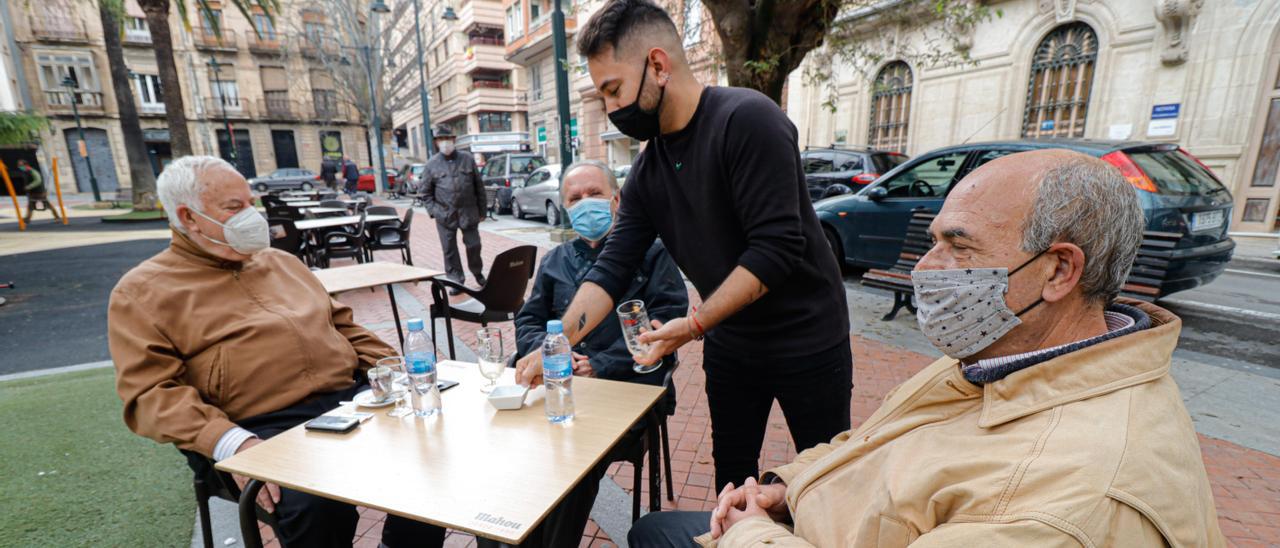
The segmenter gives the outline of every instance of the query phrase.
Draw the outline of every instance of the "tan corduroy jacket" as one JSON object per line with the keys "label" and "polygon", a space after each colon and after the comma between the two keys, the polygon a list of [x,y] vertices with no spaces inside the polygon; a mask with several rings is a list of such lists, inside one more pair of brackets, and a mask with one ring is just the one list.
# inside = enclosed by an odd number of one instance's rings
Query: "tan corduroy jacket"
{"label": "tan corduroy jacket", "polygon": [[124,403],[124,421],[132,431],[148,438],[211,456],[217,440],[239,420],[292,406],[310,396],[350,387],[357,369],[366,369],[379,358],[394,354],[394,349],[353,321],[351,309],[330,298],[317,278],[296,258],[279,250],[265,249],[243,263],[227,262],[207,254],[182,234],[175,232],[170,247],[126,273],[112,292],[108,315],[109,347],[116,369],[117,391]]}
{"label": "tan corduroy jacket", "polygon": [[[895,389],[864,425],[798,455],[796,461],[771,471],[787,483],[787,501],[794,520],[794,531],[760,517],[736,523],[717,543],[722,548],[757,545],[840,547],[956,546],[1120,547],[1224,545],[1195,431],[1169,370],[1180,327],[1179,318],[1153,305],[1130,302],[1151,315],[1152,327],[1040,363],[981,387],[965,381],[956,360],[943,357]],[[705,537],[697,539],[705,545],[716,545]]]}

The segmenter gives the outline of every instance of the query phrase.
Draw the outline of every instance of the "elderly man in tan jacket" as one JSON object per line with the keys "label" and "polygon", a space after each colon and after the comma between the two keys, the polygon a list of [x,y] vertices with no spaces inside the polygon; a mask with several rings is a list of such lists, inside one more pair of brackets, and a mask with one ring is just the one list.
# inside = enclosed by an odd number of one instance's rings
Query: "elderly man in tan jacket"
{"label": "elderly man in tan jacket", "polygon": [[[341,400],[350,400],[364,385],[359,378],[377,359],[395,354],[393,349],[354,321],[351,309],[330,298],[317,278],[295,256],[270,248],[267,221],[256,211],[247,181],[227,162],[213,157],[188,156],[170,163],[157,180],[157,190],[174,232],[170,247],[126,273],[112,292],[108,315],[109,346],[117,372],[117,390],[124,403],[124,421],[133,432],[186,451],[193,470],[219,482],[207,459],[221,460],[336,407]],[[277,533],[285,546],[351,546],[359,516],[353,506],[270,485],[257,498],[263,508],[277,513],[280,529]],[[383,528],[383,542],[389,546],[443,545],[444,530],[391,515]],[[361,470],[362,463],[351,463],[353,473]]]}
{"label": "elderly man in tan jacket", "polygon": [[930,228],[936,243],[913,272],[921,330],[946,355],[889,393],[879,409],[861,425],[738,488],[726,487],[713,513],[654,513],[639,522],[629,536],[630,546],[759,546],[1083,546],[1220,546],[1224,544],[1192,422],[1169,371],[1181,320],[1155,305],[1115,300],[1135,257],[1144,222],[1134,191],[1113,168],[1094,158],[1058,149],[1014,154],[985,164],[958,183]]}

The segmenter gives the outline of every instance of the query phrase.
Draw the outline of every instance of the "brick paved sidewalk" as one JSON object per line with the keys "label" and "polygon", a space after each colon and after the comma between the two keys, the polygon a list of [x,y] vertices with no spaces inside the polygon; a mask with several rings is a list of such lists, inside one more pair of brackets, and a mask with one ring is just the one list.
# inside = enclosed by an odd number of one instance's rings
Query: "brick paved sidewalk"
{"label": "brick paved sidewalk", "polygon": [[[1280,458],[1217,439],[1200,436],[1201,448],[1217,504],[1222,531],[1235,546],[1280,546]],[[694,342],[681,350],[681,366],[674,377],[680,399],[676,413],[669,421],[675,502],[663,501],[664,509],[706,510],[712,507],[714,500],[709,418],[703,383],[701,343]],[[865,420],[881,401],[883,394],[933,361],[930,357],[853,335],[850,339],[855,363],[855,388],[850,406],[854,426]],[[761,463],[763,469],[790,461],[796,455],[781,413],[776,405],[770,417]],[[385,292],[380,289],[375,292],[361,291],[343,294],[338,299],[353,307],[358,322],[368,325],[392,322]],[[412,231],[414,263],[423,267],[443,268],[442,257],[433,221],[421,214]],[[384,514],[363,508],[355,546],[377,546]],[[482,231],[483,255],[488,262],[501,251],[522,243],[496,234]],[[580,546],[613,546],[613,542],[592,523],[588,525]],[[631,482],[631,465],[623,463],[611,466],[610,475],[629,493]],[[474,342],[474,325],[455,321],[455,334],[470,344]],[[475,546],[474,538],[462,533],[450,533],[446,546]],[[407,288],[426,306],[431,301],[427,285]],[[394,327],[377,330],[382,339],[395,342]],[[399,261],[394,253],[379,254],[378,260]],[[513,333],[511,323],[501,326],[509,334]],[[270,531],[264,529],[264,540],[272,537]]]}

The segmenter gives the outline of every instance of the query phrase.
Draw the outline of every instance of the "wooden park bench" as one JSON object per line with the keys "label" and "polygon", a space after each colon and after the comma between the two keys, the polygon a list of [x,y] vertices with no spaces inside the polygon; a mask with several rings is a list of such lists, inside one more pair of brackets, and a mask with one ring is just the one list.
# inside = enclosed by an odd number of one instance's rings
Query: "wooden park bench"
{"label": "wooden park bench", "polygon": [[[870,269],[863,275],[862,285],[893,291],[894,297],[893,307],[881,320],[890,322],[903,307],[914,314],[916,310],[913,303],[914,289],[911,279],[911,271],[932,246],[932,239],[928,231],[929,226],[936,214],[928,211],[915,211],[910,220],[898,261],[889,269]],[[1152,302],[1160,296],[1162,285],[1167,273],[1172,252],[1181,237],[1179,233],[1144,231],[1137,257],[1121,292],[1121,296]]]}

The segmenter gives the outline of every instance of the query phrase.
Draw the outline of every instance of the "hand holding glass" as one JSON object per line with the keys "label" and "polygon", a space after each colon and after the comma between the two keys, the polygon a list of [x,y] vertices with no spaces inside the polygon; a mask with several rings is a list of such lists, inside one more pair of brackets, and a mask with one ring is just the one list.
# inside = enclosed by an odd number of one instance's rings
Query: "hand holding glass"
{"label": "hand holding glass", "polygon": [[497,379],[501,377],[506,365],[508,355],[505,348],[502,332],[498,328],[486,327],[476,331],[478,347],[477,356],[481,375],[490,382],[480,388],[482,393],[489,393],[496,385]]}
{"label": "hand holding glass", "polygon": [[[631,300],[618,305],[617,312],[626,344],[633,357],[639,357],[648,354],[650,350],[650,345],[638,341],[639,334],[652,330],[651,324],[643,300]],[[661,359],[657,362],[648,366],[635,364],[633,370],[638,373],[645,374],[656,370],[661,367]]]}

